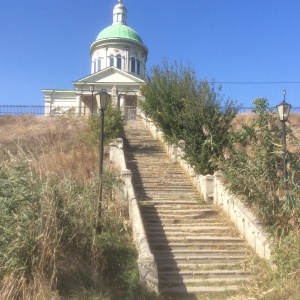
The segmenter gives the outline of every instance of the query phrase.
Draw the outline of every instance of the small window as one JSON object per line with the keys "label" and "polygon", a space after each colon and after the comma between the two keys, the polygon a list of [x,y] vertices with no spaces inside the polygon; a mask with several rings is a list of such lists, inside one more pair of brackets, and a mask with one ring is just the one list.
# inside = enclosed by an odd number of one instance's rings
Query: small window
{"label": "small window", "polygon": [[101,58],[98,58],[97,61],[97,71],[100,71],[101,69]]}
{"label": "small window", "polygon": [[133,72],[134,74],[135,70],[135,59],[133,56],[131,59],[131,72]]}
{"label": "small window", "polygon": [[120,54],[118,55],[117,56],[117,68],[120,69],[121,69],[122,65],[122,58]]}
{"label": "small window", "polygon": [[137,74],[140,75],[140,60],[138,60],[136,61],[137,67]]}
{"label": "small window", "polygon": [[110,57],[110,66],[114,66],[114,57],[112,54]]}

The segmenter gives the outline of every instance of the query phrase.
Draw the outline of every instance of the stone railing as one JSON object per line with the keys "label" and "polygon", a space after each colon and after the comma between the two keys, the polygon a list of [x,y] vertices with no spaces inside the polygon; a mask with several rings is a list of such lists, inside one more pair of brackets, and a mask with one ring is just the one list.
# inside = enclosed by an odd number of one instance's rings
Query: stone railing
{"label": "stone railing", "polygon": [[123,148],[123,141],[120,137],[116,142],[110,144],[110,161],[120,172],[121,181],[122,181],[120,189],[120,196],[128,205],[129,213],[133,234],[134,241],[138,252],[138,265],[141,283],[150,290],[158,293],[158,276],[156,263],[150,249],[144,227],[134,189],[132,183],[132,172],[127,169]]}
{"label": "stone railing", "polygon": [[238,199],[227,192],[220,180],[222,176],[220,172],[217,172],[213,175],[205,175],[205,176],[196,174],[194,169],[185,159],[185,154],[184,150],[185,146],[185,141],[179,141],[178,145],[169,145],[164,141],[163,134],[147,116],[142,113],[141,118],[146,128],[148,128],[154,138],[161,141],[172,160],[178,162],[189,177],[194,185],[201,194],[206,202],[218,204],[231,219],[240,233],[259,256],[266,259],[270,259],[270,245],[271,241],[266,233],[255,217]]}
{"label": "stone railing", "polygon": [[264,229],[258,221],[253,213],[248,210],[245,206],[236,196],[230,195],[220,180],[222,176],[222,172],[219,171],[214,174],[214,203],[220,205],[226,213],[235,224],[238,230],[242,236],[246,239],[248,243],[255,251],[260,257],[267,259],[271,258],[270,247],[271,241]]}

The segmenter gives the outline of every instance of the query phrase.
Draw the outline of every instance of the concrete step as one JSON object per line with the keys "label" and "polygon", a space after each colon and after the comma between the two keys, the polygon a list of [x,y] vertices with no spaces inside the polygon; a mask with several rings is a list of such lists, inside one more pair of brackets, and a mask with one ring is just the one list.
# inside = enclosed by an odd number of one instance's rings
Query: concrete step
{"label": "concrete step", "polygon": [[[213,292],[211,293],[220,292],[235,291],[241,287],[237,286],[239,285],[214,286],[189,286],[181,285],[183,286],[178,286],[167,288],[164,289],[164,292],[168,291],[168,293],[177,293],[175,294],[184,293],[188,293],[207,292]],[[178,299],[180,298],[175,298]]]}
{"label": "concrete step", "polygon": [[198,250],[212,250],[216,249],[223,250],[245,250],[245,243],[241,242],[242,243],[230,242],[215,243],[209,242],[205,243],[205,242],[200,243],[196,242],[168,242],[165,240],[161,241],[152,241],[150,245],[153,252],[160,250],[187,250],[191,251]]}
{"label": "concrete step", "polygon": [[237,290],[247,284],[251,274],[245,270],[245,262],[249,257],[249,252],[244,240],[237,236],[236,231],[216,206],[199,203],[200,196],[178,164],[171,161],[158,141],[154,139],[144,127],[141,121],[128,121],[125,127],[124,147],[127,161],[127,167],[131,169],[133,182],[149,244],[157,264],[160,286],[160,292],[168,299],[188,300],[193,299],[212,299],[209,295],[217,295],[215,299],[227,299],[227,295]]}
{"label": "concrete step", "polygon": [[[193,227],[185,227],[178,228],[174,227],[172,228],[165,227],[161,228],[157,228],[154,230],[148,230],[147,236],[152,237],[157,236],[157,237],[166,235],[171,236],[184,236],[188,234],[188,235],[193,236],[206,235],[210,233],[213,234],[217,234],[221,235],[225,234],[228,235],[228,231],[229,227],[211,226],[197,226]],[[149,229],[149,227],[146,228]]]}
{"label": "concrete step", "polygon": [[174,261],[164,262],[166,263],[160,263],[157,267],[159,275],[172,273],[173,274],[177,272],[177,274],[185,274],[184,277],[195,278],[195,273],[199,270],[207,272],[214,271],[220,269],[227,270],[238,269],[243,269],[245,264],[242,260],[231,261],[212,261],[207,263],[203,262],[196,263],[196,262],[189,262],[182,263]]}
{"label": "concrete step", "polygon": [[[213,217],[211,217],[191,219],[187,219],[181,218],[182,219],[177,218],[177,219],[173,216],[169,218],[166,218],[162,219],[157,216],[156,218],[147,218],[149,219],[144,218],[143,221],[144,225],[149,224],[155,226],[171,225],[175,226],[180,225],[186,225],[191,226],[204,223],[215,223],[220,220],[212,216]],[[188,224],[187,222],[188,220]]]}
{"label": "concrete step", "polygon": [[246,253],[245,249],[237,250],[215,250],[217,249],[209,250],[208,249],[202,250],[191,250],[193,249],[186,250],[182,250],[178,249],[180,250],[160,250],[154,251],[155,255],[155,256],[160,257],[178,257],[176,256],[183,257],[181,256],[188,257],[197,257],[224,256],[231,256],[229,257],[236,256],[242,256]]}
{"label": "concrete step", "polygon": [[231,255],[226,256],[220,255],[222,256],[214,255],[216,256],[211,255],[206,257],[207,256],[194,256],[190,255],[186,256],[174,256],[176,257],[169,256],[163,255],[165,256],[155,255],[155,259],[157,263],[158,264],[162,267],[166,265],[171,265],[175,263],[182,266],[186,264],[186,265],[195,264],[198,266],[201,264],[225,264],[235,262],[239,262],[246,259],[248,255],[244,253],[243,255],[236,256],[229,256]]}
{"label": "concrete step", "polygon": [[193,199],[185,200],[176,199],[172,199],[169,197],[165,198],[163,198],[158,200],[140,201],[139,200],[139,205],[142,206],[148,206],[146,205],[155,206],[168,206],[168,205],[172,207],[173,206],[186,206],[184,205],[191,206],[197,206],[201,205],[201,208],[210,208],[214,207],[215,209],[215,206],[209,205],[204,205],[200,203],[199,202],[199,201]]}
{"label": "concrete step", "polygon": [[212,270],[188,270],[178,271],[164,271],[160,272],[160,279],[165,280],[169,278],[174,279],[179,277],[183,279],[202,278],[209,279],[214,278],[212,279],[220,278],[218,279],[238,278],[243,277],[247,278],[250,274],[250,272],[245,271],[237,269],[216,269]]}

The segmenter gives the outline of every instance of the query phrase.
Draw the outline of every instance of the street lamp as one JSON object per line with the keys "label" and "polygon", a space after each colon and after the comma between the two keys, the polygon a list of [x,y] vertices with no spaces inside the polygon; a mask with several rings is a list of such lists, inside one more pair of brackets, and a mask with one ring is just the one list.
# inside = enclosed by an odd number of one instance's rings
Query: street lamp
{"label": "street lamp", "polygon": [[94,85],[90,85],[90,90],[92,94],[92,116],[94,113],[94,100],[93,93],[94,95],[95,86]]}
{"label": "street lamp", "polygon": [[101,218],[102,202],[102,195],[103,179],[102,181],[103,173],[103,166],[104,142],[103,144],[104,138],[104,133],[103,135],[104,129],[104,112],[107,106],[109,99],[109,95],[106,90],[102,89],[101,91],[95,94],[98,106],[100,111],[100,125],[99,146],[99,194],[98,211],[98,215],[99,219]]}
{"label": "street lamp", "polygon": [[277,108],[278,113],[280,121],[282,124],[282,135],[283,155],[283,176],[285,184],[285,186],[287,186],[286,181],[287,177],[286,166],[286,133],[285,122],[287,122],[289,116],[291,105],[286,102],[285,101],[286,90],[283,90],[284,99],[281,103],[276,106]]}

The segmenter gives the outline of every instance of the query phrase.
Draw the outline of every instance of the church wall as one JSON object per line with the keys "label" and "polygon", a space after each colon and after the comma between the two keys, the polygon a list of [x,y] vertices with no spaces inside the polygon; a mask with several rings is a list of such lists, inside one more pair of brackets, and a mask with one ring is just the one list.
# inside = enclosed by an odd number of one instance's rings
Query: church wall
{"label": "church wall", "polygon": [[74,92],[70,95],[62,95],[61,93],[57,92],[53,92],[51,95],[45,96],[45,113],[46,115],[53,114],[62,114],[70,112],[70,109],[75,112],[79,111],[78,110],[78,103],[75,92]]}
{"label": "church wall", "polygon": [[[146,55],[142,51],[136,47],[129,47],[123,44],[115,44],[117,45],[108,46],[100,48],[94,51],[92,55],[91,61],[91,73],[94,73],[104,69],[110,66],[110,58],[113,57],[113,62],[115,67],[118,67],[117,60],[117,56],[120,55],[122,60],[120,69],[126,72],[132,73],[139,76],[143,78],[145,77]],[[135,58],[135,72],[131,72],[131,58]],[[141,61],[140,62],[140,74],[137,74],[137,60]],[[100,64],[98,63],[100,59]]]}

